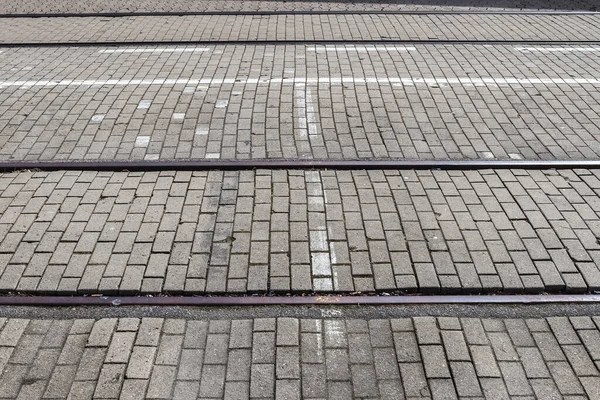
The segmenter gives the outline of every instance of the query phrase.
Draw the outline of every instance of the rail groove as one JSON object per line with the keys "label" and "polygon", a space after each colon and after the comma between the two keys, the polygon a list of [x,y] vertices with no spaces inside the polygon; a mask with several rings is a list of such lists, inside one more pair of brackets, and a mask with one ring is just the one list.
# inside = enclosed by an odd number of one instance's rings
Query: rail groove
{"label": "rail groove", "polygon": [[578,303],[583,304],[600,303],[600,295],[582,295],[568,294],[564,295],[473,295],[469,296],[459,295],[418,296],[414,295],[398,296],[344,296],[338,295],[294,296],[162,296],[155,297],[135,296],[39,296],[0,296],[0,306],[258,306],[281,305],[381,305],[458,304],[568,304]]}
{"label": "rail groove", "polygon": [[86,171],[157,171],[230,170],[273,169],[330,169],[337,170],[360,169],[380,169],[425,170],[434,169],[447,170],[519,169],[533,169],[537,170],[552,169],[600,169],[600,160],[426,160],[367,159],[347,160],[295,159],[256,159],[254,160],[184,160],[146,161],[26,161],[0,162],[0,172],[8,172],[28,170],[49,171],[71,170]]}
{"label": "rail groove", "polygon": [[65,47],[118,47],[125,46],[129,47],[144,46],[208,46],[241,45],[263,46],[276,45],[329,45],[352,44],[381,44],[410,45],[428,44],[451,45],[600,45],[600,40],[489,40],[433,39],[405,39],[347,39],[325,40],[308,40],[301,39],[297,40],[196,40],[174,41],[126,41],[118,42],[102,41],[80,42],[12,42],[0,43],[0,48],[42,48]]}
{"label": "rail groove", "polygon": [[104,12],[93,12],[37,13],[6,13],[0,14],[0,19],[19,18],[88,18],[101,17],[105,18],[134,17],[187,16],[259,16],[282,15],[360,15],[364,14],[397,15],[517,15],[593,15],[600,14],[598,11],[573,10],[460,10],[343,10],[299,10],[293,11],[289,10],[239,11],[226,11],[208,10],[206,11],[160,11]]}

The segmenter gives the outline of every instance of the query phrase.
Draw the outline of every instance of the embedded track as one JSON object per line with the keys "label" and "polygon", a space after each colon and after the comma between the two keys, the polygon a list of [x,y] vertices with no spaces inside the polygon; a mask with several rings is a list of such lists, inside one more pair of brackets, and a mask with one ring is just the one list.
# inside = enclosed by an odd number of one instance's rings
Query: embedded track
{"label": "embedded track", "polygon": [[428,39],[420,40],[406,39],[396,39],[374,40],[370,39],[308,40],[299,40],[185,40],[129,41],[113,42],[109,41],[75,42],[20,42],[0,43],[0,48],[48,48],[81,47],[118,47],[125,46],[129,47],[144,46],[203,46],[246,45],[261,46],[284,45],[337,45],[341,44],[400,45],[437,44],[460,45],[581,45],[600,46],[600,40],[496,40]]}
{"label": "embedded track", "polygon": [[176,12],[147,12],[143,11],[135,12],[62,13],[0,14],[0,19],[13,18],[55,18],[84,17],[105,17],[116,18],[120,17],[161,16],[258,16],[281,15],[353,15],[370,14],[393,15],[470,15],[552,15],[558,16],[563,15],[598,15],[600,12],[596,11],[580,11],[526,10],[487,10],[483,11],[469,10],[446,10],[413,11],[393,10],[363,10],[359,11],[353,10],[327,10],[319,11],[315,10],[281,11],[274,10],[272,11],[198,11]]}
{"label": "embedded track", "polygon": [[178,296],[161,296],[157,297],[135,296],[89,296],[85,297],[57,296],[0,296],[0,306],[205,306],[255,306],[294,305],[338,305],[342,306],[371,305],[409,305],[432,304],[542,304],[568,304],[577,303],[581,304],[600,303],[600,295],[583,295],[475,295],[471,296],[459,295],[449,295],[417,296],[413,295],[399,296],[347,296],[335,295],[313,296]]}
{"label": "embedded track", "polygon": [[70,170],[87,171],[183,171],[206,170],[241,170],[264,169],[331,169],[335,170],[372,169],[426,170],[430,169],[449,170],[517,169],[534,169],[538,170],[553,169],[600,169],[600,160],[496,160],[492,161],[476,160],[405,160],[383,159],[331,160],[314,160],[304,159],[282,160],[253,159],[255,160],[193,160],[177,161],[173,160],[163,161],[30,161],[0,162],[0,172],[7,172],[27,170],[50,171]]}

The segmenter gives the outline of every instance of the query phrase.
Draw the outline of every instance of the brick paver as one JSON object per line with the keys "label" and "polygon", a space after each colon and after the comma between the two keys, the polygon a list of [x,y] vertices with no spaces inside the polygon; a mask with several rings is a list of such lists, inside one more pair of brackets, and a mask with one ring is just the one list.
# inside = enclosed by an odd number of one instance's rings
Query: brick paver
{"label": "brick paver", "polygon": [[391,39],[410,40],[584,40],[597,41],[600,31],[600,15],[465,15],[458,14],[420,15],[354,14],[350,15],[292,15],[250,16],[155,16],[111,18],[92,17],[88,18],[23,18],[3,19],[0,28],[0,43],[98,42],[157,41],[176,41],[209,40],[213,41],[262,40],[387,40]]}
{"label": "brick paver", "polygon": [[597,65],[600,52],[581,51],[582,47],[548,47],[551,51],[534,51],[525,46],[348,46],[239,46],[100,48],[78,49],[7,49],[0,53],[0,160],[110,159],[131,160],[182,159],[315,158],[346,159],[376,157],[415,159],[579,159],[600,157],[600,133]]}
{"label": "brick paver", "polygon": [[31,0],[26,2],[19,0],[4,0],[0,6],[0,13],[35,13],[112,12],[166,11],[174,12],[187,11],[260,11],[274,10],[285,11],[298,11],[307,10],[318,11],[341,10],[405,10],[412,11],[420,10],[424,11],[437,10],[472,10],[523,9],[528,10],[543,9],[596,10],[597,2],[591,0],[566,1],[562,0],[501,0],[493,1],[471,0],[463,0],[446,4],[436,0],[424,0],[408,2],[387,0],[383,3],[375,1],[356,2],[334,1],[282,1],[270,0],[266,1],[248,0],[242,1],[208,0],[107,0],[100,2],[93,0],[60,0],[49,2],[42,0]]}
{"label": "brick paver", "polygon": [[52,398],[107,399],[267,398],[304,399],[317,398],[437,399],[460,398],[513,399],[520,398],[597,398],[600,382],[598,343],[598,317],[555,317],[531,319],[488,319],[441,317],[417,317],[411,318],[358,320],[350,319],[258,318],[254,319],[210,320],[147,318],[36,320],[0,318],[0,398],[13,399]]}
{"label": "brick paver", "polygon": [[600,224],[598,194],[600,188],[599,171],[351,171],[258,171],[234,172],[97,173],[93,172],[12,173],[0,175],[0,291],[48,294],[227,293],[268,292],[396,292],[445,293],[534,292],[594,292],[600,289]]}

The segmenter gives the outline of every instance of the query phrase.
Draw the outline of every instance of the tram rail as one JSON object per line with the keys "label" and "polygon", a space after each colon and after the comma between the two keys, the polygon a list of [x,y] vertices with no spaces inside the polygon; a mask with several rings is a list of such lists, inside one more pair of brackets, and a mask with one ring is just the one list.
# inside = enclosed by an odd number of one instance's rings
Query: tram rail
{"label": "tram rail", "polygon": [[294,11],[288,10],[238,11],[163,11],[155,12],[149,11],[127,12],[107,12],[57,13],[17,13],[13,14],[9,13],[0,14],[0,19],[19,18],[68,18],[77,17],[81,18],[96,17],[107,17],[111,18],[128,17],[150,17],[173,16],[261,16],[284,15],[362,15],[366,14],[397,15],[511,15],[544,15],[548,16],[577,15],[599,15],[600,11],[590,11],[528,10],[432,10],[354,10],[298,10]]}
{"label": "tram rail", "polygon": [[130,41],[112,42],[108,41],[72,42],[16,42],[0,43],[0,48],[53,48],[76,47],[118,47],[125,46],[129,47],[144,46],[216,46],[235,45],[246,46],[250,45],[257,46],[286,45],[339,45],[343,44],[378,45],[412,45],[427,44],[450,45],[537,45],[600,45],[600,40],[496,40],[428,39],[418,40],[410,39],[406,40],[400,39],[368,39],[310,40],[302,39],[300,40],[202,40],[180,41]]}
{"label": "tram rail", "polygon": [[431,169],[448,170],[520,169],[538,170],[555,169],[600,169],[600,160],[416,160],[394,159],[365,159],[343,160],[319,159],[274,159],[210,160],[121,161],[22,161],[0,162],[0,172],[10,172],[27,170],[46,171],[62,171],[66,170],[89,171],[128,171],[132,172],[155,171],[226,170],[279,169],[329,169],[333,170],[372,169],[427,170]]}
{"label": "tram rail", "polygon": [[310,305],[314,306],[325,305],[355,306],[360,305],[392,305],[455,304],[459,305],[500,304],[568,304],[577,303],[581,304],[600,303],[600,295],[594,294],[563,294],[541,295],[516,294],[504,295],[415,295],[393,296],[371,295],[337,295],[257,296],[253,295],[243,296],[129,296],[104,296],[100,295],[88,296],[0,296],[0,306],[229,306]]}

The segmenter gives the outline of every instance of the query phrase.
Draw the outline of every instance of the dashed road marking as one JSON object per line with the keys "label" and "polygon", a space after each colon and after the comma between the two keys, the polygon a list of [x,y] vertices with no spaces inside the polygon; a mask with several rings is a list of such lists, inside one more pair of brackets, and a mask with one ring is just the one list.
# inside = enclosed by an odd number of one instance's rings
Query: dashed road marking
{"label": "dashed road marking", "polygon": [[398,52],[411,51],[415,51],[418,49],[416,47],[408,46],[372,46],[350,45],[344,46],[315,46],[307,47],[306,51],[315,52],[369,52],[394,51]]}
{"label": "dashed road marking", "polygon": [[309,137],[314,137],[318,135],[318,116],[316,111],[318,107],[315,97],[314,97],[311,89],[303,83],[297,83],[295,90],[295,102],[299,115],[298,121],[300,132],[300,138],[306,138],[307,133]]}
{"label": "dashed road marking", "polygon": [[152,102],[149,100],[142,100],[138,105],[137,109],[149,109],[151,105]]}
{"label": "dashed road marking", "polygon": [[318,108],[318,104],[316,104],[316,100],[313,96],[312,91],[309,87],[306,87],[306,115],[308,132],[309,136],[314,136],[318,135],[318,120],[316,110]]}
{"label": "dashed road marking", "polygon": [[206,52],[212,50],[209,48],[189,48],[146,48],[142,49],[138,48],[112,49],[108,49],[100,50],[99,53],[104,54],[112,54],[135,53],[185,53],[202,52]]}
{"label": "dashed road marking", "polygon": [[557,52],[561,53],[578,52],[600,52],[600,47],[516,47],[515,50],[522,52],[531,52],[552,53]]}
{"label": "dashed road marking", "polygon": [[135,143],[135,147],[147,147],[150,141],[150,136],[138,136],[136,139]]}

